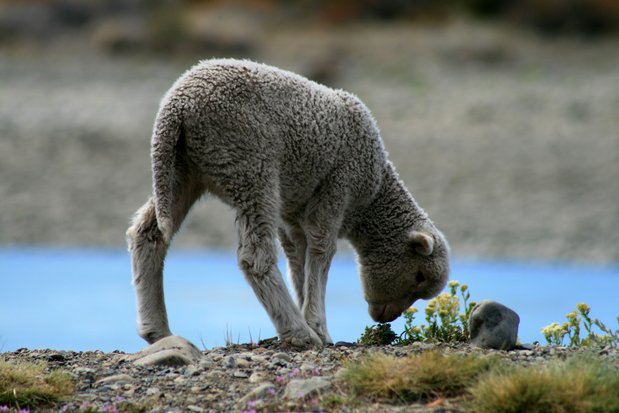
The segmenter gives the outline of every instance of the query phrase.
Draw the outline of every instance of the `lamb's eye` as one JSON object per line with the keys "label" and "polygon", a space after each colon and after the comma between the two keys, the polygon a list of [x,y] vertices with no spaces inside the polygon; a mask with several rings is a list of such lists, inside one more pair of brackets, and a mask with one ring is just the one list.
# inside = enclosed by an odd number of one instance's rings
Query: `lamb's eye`
{"label": "lamb's eye", "polygon": [[425,275],[420,271],[418,271],[415,277],[415,280],[417,284],[423,283],[426,279]]}

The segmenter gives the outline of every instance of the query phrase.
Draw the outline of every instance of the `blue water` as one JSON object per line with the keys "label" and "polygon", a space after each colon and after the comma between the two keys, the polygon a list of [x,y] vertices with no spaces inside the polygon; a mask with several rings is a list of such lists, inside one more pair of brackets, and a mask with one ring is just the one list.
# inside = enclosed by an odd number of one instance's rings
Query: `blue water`
{"label": "blue water", "polygon": [[[26,248],[0,248],[0,351],[12,351],[19,348],[51,348],[61,350],[94,350],[135,352],[146,345],[135,332],[135,303],[131,281],[129,257],[125,251],[80,249],[69,250]],[[451,278],[469,284],[473,300],[494,299],[514,309],[521,317],[519,336],[522,342],[543,341],[539,330],[548,323],[564,321],[564,316],[580,302],[587,302],[592,308],[592,316],[617,329],[616,317],[619,312],[619,266],[610,266],[454,259]],[[233,252],[201,252],[171,251],[166,264],[166,300],[172,332],[187,338],[200,347],[209,348],[225,344],[226,337],[240,343],[274,336],[275,332],[266,314],[238,269]],[[373,324],[364,302],[353,256],[343,255],[336,257],[331,269],[327,295],[327,313],[329,329],[334,340],[355,341],[366,326]],[[401,332],[403,323],[401,319],[392,322],[394,331]],[[282,260],[279,267],[285,272],[285,264]],[[425,301],[415,306],[423,310]]]}

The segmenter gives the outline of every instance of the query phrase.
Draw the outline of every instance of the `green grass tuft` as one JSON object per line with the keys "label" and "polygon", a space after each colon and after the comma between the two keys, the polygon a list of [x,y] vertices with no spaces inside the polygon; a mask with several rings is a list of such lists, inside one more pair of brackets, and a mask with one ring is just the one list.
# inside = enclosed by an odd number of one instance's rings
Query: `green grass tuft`
{"label": "green grass tuft", "polygon": [[396,333],[391,329],[391,325],[389,323],[381,324],[383,323],[370,327],[366,326],[364,332],[360,338],[359,337],[358,343],[364,345],[374,345],[379,346],[392,344],[398,337]]}
{"label": "green grass tuft", "polygon": [[493,413],[497,412],[510,413],[590,413],[603,412],[608,413],[619,412],[619,370],[591,357],[580,357],[564,361],[554,361],[546,366],[513,367],[507,370],[496,370],[483,377],[470,391],[472,397],[471,405],[477,413]]}
{"label": "green grass tuft", "polygon": [[71,395],[75,390],[74,382],[68,373],[59,371],[46,372],[46,365],[29,363],[12,363],[0,359],[0,405],[12,406],[22,408],[33,408],[52,405],[60,401],[65,397]]}
{"label": "green grass tuft", "polygon": [[420,355],[412,355],[405,358],[398,358],[381,354],[372,354],[347,366],[339,375],[340,380],[355,396],[366,396],[373,400],[391,402],[406,402],[427,400],[438,397],[453,397],[462,395],[471,384],[478,376],[498,363],[497,359],[489,357],[483,357],[475,355],[462,356],[456,355],[442,355],[437,352],[427,352]]}

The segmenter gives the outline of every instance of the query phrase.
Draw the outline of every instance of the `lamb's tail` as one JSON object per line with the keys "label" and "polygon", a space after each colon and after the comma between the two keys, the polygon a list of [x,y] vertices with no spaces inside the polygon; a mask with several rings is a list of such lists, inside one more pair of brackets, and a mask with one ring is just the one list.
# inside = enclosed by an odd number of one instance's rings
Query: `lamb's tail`
{"label": "lamb's tail", "polygon": [[181,132],[182,121],[179,111],[174,108],[170,101],[161,107],[156,119],[151,142],[151,157],[154,201],[157,223],[165,242],[169,243],[173,235],[174,225],[171,211],[174,197],[175,177],[176,148]]}

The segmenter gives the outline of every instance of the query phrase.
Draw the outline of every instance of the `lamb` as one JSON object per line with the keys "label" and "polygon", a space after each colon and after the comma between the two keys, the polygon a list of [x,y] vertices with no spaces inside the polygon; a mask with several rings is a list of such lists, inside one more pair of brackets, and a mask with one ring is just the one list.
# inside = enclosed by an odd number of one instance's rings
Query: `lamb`
{"label": "lamb", "polygon": [[[140,336],[150,343],[170,335],[163,293],[163,263],[172,238],[194,202],[204,194],[213,194],[235,209],[238,235],[238,263],[247,280],[270,317],[282,342],[299,347],[333,343],[326,326],[325,293],[328,273],[338,238],[347,238],[357,252],[361,281],[371,317],[377,322],[388,322],[395,319],[417,299],[427,299],[439,294],[447,281],[449,269],[449,248],[445,238],[411,196],[388,159],[375,121],[369,110],[356,96],[341,90],[334,90],[287,71],[245,60],[219,59],[202,61],[181,76],[163,98],[156,118],[151,145],[153,195],[137,212],[127,233],[138,311],[138,329]],[[295,304],[277,267],[277,243],[278,239],[288,260],[289,276],[298,300]]]}

